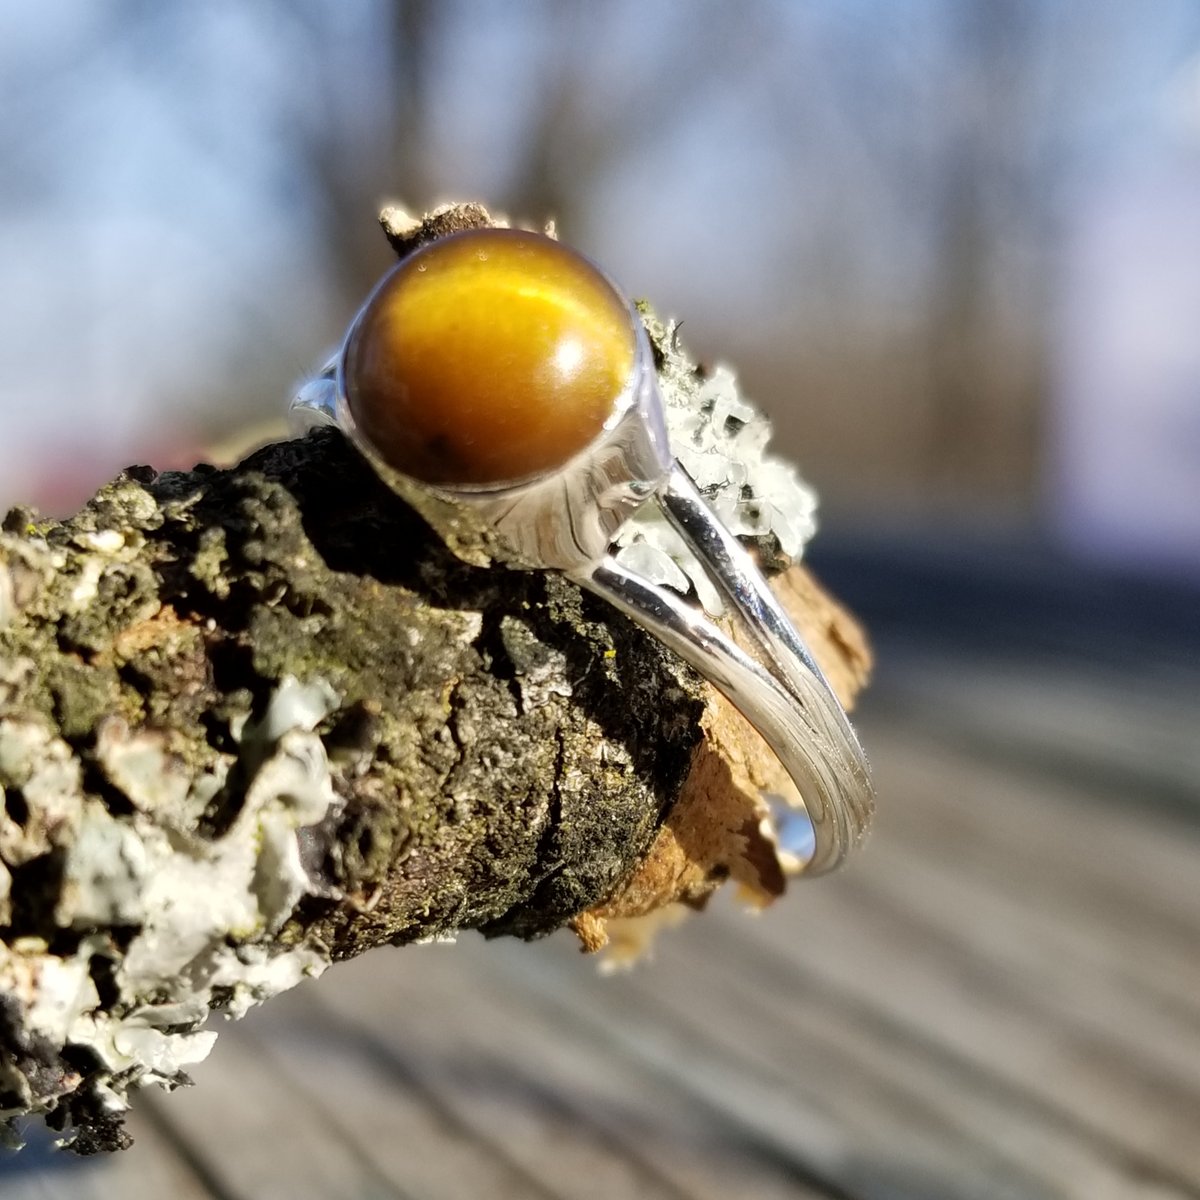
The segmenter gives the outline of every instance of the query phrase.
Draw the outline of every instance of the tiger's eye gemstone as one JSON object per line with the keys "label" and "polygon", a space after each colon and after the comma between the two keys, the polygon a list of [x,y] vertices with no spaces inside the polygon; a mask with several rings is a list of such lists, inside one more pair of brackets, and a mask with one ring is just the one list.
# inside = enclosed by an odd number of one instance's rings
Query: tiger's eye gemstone
{"label": "tiger's eye gemstone", "polygon": [[400,263],[381,283],[369,301],[348,345],[345,372],[346,396],[357,427],[389,467],[424,482],[447,485],[486,485],[513,482],[559,468],[598,436],[631,378],[637,344],[630,310],[606,279],[585,259],[546,236],[514,230],[488,229],[459,233],[431,243]]}

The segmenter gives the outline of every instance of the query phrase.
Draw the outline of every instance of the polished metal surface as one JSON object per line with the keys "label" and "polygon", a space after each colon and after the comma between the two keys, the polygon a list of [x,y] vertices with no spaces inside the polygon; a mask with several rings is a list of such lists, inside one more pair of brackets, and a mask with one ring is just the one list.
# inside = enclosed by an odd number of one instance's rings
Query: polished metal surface
{"label": "polished metal surface", "polygon": [[803,642],[744,548],[719,522],[684,471],[676,465],[656,499],[670,520],[689,543],[725,596],[746,634],[757,644],[758,656],[750,654],[700,610],[674,591],[636,576],[610,555],[570,575],[650,630],[724,693],[765,738],[799,789],[813,830],[815,848],[804,873],[816,875],[836,867],[868,831],[873,815],[873,792],[864,753],[843,710]]}
{"label": "polished metal surface", "polygon": [[388,465],[358,428],[346,396],[345,360],[361,311],[350,325],[340,351],[325,365],[318,377],[302,385],[291,404],[292,426],[298,433],[318,424],[338,425],[386,482],[438,529],[452,550],[467,561],[481,565],[495,559],[526,567],[571,570],[602,556],[625,521],[665,479],[673,463],[666,432],[649,343],[633,309],[628,311],[638,339],[632,375],[598,438],[557,471],[509,485],[450,489],[413,480]]}
{"label": "polished metal surface", "polygon": [[[339,352],[293,398],[290,417],[297,433],[320,424],[339,426],[387,483],[425,517],[461,559],[480,565],[497,560],[527,567],[559,569],[642,625],[720,689],[762,735],[798,788],[813,832],[813,853],[802,868],[807,876],[834,869],[868,832],[874,812],[873,791],[863,750],[842,708],[802,640],[745,549],[719,519],[671,453],[651,350],[639,318],[629,309],[638,340],[633,374],[598,439],[556,471],[511,485],[482,488],[435,487],[406,477],[387,465],[358,429],[346,398],[345,359],[357,316]],[[727,601],[730,614],[753,649],[746,648],[682,594],[630,571],[609,552],[614,537],[631,515],[645,503],[657,503],[694,552]]]}

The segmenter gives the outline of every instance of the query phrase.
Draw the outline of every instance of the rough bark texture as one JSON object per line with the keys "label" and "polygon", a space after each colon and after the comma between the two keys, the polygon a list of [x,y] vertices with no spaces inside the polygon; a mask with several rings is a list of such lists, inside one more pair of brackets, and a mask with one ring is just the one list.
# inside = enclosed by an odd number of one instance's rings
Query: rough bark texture
{"label": "rough bark texture", "polygon": [[[259,725],[285,679],[333,689],[317,728],[336,798],[318,822],[304,826],[301,848],[312,886],[275,938],[320,945],[332,958],[469,928],[531,936],[551,930],[606,895],[647,849],[684,776],[703,704],[701,684],[649,637],[551,573],[467,568],[381,484],[338,434],[319,430],[303,441],[270,446],[235,469],[159,476],[134,470],[104,489],[78,517],[60,524],[30,526],[19,512],[0,541],[0,572],[7,581],[0,645],[0,769],[10,892],[3,938],[69,959],[103,922],[71,913],[71,870],[84,808],[98,803],[116,822],[161,821],[190,838],[216,843],[231,833],[264,757],[260,740],[244,734]],[[77,780],[81,802],[49,817],[40,808],[48,759]],[[114,912],[113,951],[88,954],[96,972],[110,974],[135,926]],[[132,780],[128,761],[138,753],[157,761]]]}
{"label": "rough bark texture", "polygon": [[[730,875],[763,903],[784,888],[757,786],[775,782],[773,761],[706,684],[649,636],[555,573],[466,566],[383,484],[336,431],[320,430],[299,441],[268,446],[234,468],[163,474],[132,468],[64,523],[15,509],[0,531],[0,1119],[41,1111],[84,1152],[121,1146],[126,1091],[141,1082],[177,1086],[216,1036],[200,1029],[211,1009],[238,1015],[308,975],[375,946],[450,936],[463,929],[533,938],[572,921],[586,947],[599,948],[625,921],[679,901],[696,905]],[[868,657],[853,624],[794,567],[792,609],[847,700],[862,681]]]}

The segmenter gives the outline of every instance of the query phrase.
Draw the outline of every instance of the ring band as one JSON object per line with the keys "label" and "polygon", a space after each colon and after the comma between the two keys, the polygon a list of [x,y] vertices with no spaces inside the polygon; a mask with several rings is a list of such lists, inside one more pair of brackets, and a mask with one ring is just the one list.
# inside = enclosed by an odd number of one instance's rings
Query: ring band
{"label": "ring band", "polygon": [[[595,266],[547,237],[511,230],[485,229],[450,235],[412,253],[387,275],[350,324],[341,349],[290,401],[291,423],[298,434],[317,424],[340,428],[384,480],[430,522],[453,552],[469,562],[507,561],[519,566],[559,570],[640,624],[717,687],[757,729],[796,785],[812,829],[804,875],[822,874],[838,866],[867,833],[873,817],[873,791],[864,752],[840,703],[748,552],[716,515],[669,448],[664,408],[650,344],[638,314]],[[562,461],[537,462],[531,455],[564,453],[558,442],[546,446],[532,410],[508,453],[516,479],[495,478],[494,452],[514,422],[500,412],[492,440],[464,436],[456,446],[445,426],[440,378],[430,378],[428,339],[444,334],[458,340],[444,370],[457,378],[470,414],[494,384],[461,373],[478,368],[482,354],[471,340],[470,311],[479,306],[488,355],[496,337],[514,337],[512,324],[496,330],[495,306],[539,305],[528,326],[539,337],[554,326],[555,381],[567,375],[576,392],[556,396],[547,424],[568,413],[564,437],[587,440]],[[654,502],[700,561],[740,629],[740,642],[677,591],[628,569],[611,550],[615,536],[639,508]],[[592,402],[595,379],[625,352],[617,324],[628,321],[629,360],[601,423],[594,429],[572,415]],[[612,310],[590,315],[560,293],[578,280]],[[424,391],[434,398],[424,409],[395,414],[391,375],[408,370],[400,403],[410,405]],[[590,372],[582,383],[567,370],[581,361]],[[426,329],[443,302],[453,315]],[[402,358],[393,343],[398,312]],[[433,431],[415,441],[413,430],[426,425]]]}

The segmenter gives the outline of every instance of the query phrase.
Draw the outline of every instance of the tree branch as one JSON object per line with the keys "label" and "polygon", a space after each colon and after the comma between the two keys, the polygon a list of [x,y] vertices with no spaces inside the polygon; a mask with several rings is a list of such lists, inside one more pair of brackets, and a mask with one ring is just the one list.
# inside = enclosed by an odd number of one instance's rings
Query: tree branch
{"label": "tree branch", "polygon": [[[201,1028],[211,1009],[238,1014],[327,966],[376,946],[452,936],[463,929],[533,938],[570,922],[593,950],[626,921],[680,901],[696,905],[730,875],[765,902],[784,887],[757,786],[774,781],[775,762],[713,690],[648,635],[555,573],[475,568],[458,561],[334,431],[320,430],[299,441],[270,445],[233,469],[161,474],[135,467],[101,490],[75,518],[52,523],[15,509],[0,531],[0,1119],[41,1112],[84,1153],[127,1144],[120,1120],[129,1087],[151,1081],[175,1087],[217,1036]],[[866,651],[853,624],[795,567],[783,587],[816,652],[848,699],[866,673]],[[655,325],[660,351],[681,372],[697,373]]]}

